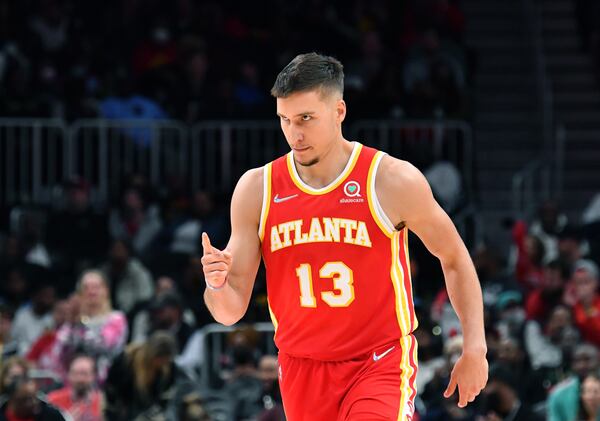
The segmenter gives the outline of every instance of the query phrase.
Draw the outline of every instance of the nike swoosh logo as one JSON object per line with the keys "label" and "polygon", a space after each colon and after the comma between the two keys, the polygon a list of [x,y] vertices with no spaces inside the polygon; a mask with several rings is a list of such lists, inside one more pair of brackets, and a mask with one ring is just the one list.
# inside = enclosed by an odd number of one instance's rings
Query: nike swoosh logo
{"label": "nike swoosh logo", "polygon": [[273,198],[274,203],[280,203],[294,198],[298,196],[298,194],[296,194],[280,198],[279,199],[278,193],[276,196],[275,194],[274,200]]}
{"label": "nike swoosh logo", "polygon": [[387,355],[389,353],[396,347],[394,346],[391,347],[391,348],[382,353],[383,354],[377,355],[374,351],[373,356],[373,360],[376,361],[380,360],[381,359]]}

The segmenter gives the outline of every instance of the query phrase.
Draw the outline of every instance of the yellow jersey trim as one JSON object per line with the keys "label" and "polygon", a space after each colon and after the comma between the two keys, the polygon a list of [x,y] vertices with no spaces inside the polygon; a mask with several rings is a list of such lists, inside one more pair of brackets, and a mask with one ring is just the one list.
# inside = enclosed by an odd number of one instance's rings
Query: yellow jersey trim
{"label": "yellow jersey trim", "polygon": [[287,154],[287,165],[290,176],[295,185],[303,192],[312,195],[322,195],[331,192],[340,185],[348,176],[351,173],[355,166],[362,149],[362,144],[355,142],[355,144],[350,157],[344,169],[332,183],[322,188],[314,188],[306,184],[299,175],[296,168],[293,157],[293,150]]}
{"label": "yellow jersey trim", "polygon": [[393,225],[389,219],[385,214],[378,201],[375,186],[377,170],[382,159],[385,154],[384,152],[378,151],[375,155],[370,166],[367,179],[367,196],[370,212],[372,217],[381,230],[387,237],[392,238],[397,231],[394,229]]}
{"label": "yellow jersey trim", "polygon": [[258,233],[260,241],[263,242],[265,231],[266,222],[268,215],[270,206],[271,196],[271,187],[272,163],[269,163],[264,166],[263,179],[263,198],[261,210],[260,220]]}

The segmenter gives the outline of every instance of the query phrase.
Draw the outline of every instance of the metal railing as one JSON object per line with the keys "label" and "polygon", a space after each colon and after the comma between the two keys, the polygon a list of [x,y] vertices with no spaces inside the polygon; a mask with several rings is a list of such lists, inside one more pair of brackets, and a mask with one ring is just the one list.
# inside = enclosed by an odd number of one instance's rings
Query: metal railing
{"label": "metal railing", "polygon": [[[215,323],[204,326],[200,331],[204,342],[203,350],[204,354],[203,362],[204,362],[200,375],[200,381],[203,386],[209,388],[223,380],[220,377],[224,369],[222,356],[226,353],[227,339],[227,335],[239,328],[235,326],[226,326]],[[259,347],[264,354],[277,355],[277,350],[273,341],[274,333],[274,328],[272,324],[268,322],[261,322],[252,324],[252,328],[257,332],[261,334],[259,338]]]}
{"label": "metal railing", "polygon": [[32,119],[24,118],[14,119],[1,118],[0,123],[0,203],[31,203],[50,202],[54,186],[65,178],[64,168],[62,164],[65,160],[67,136],[67,130],[63,121],[50,119]]}
{"label": "metal railing", "polygon": [[[220,193],[230,192],[238,178],[248,169],[261,166],[290,150],[277,121],[206,121],[192,127],[170,120],[77,120],[69,126],[57,120],[3,119],[0,123],[0,158],[4,162],[0,171],[0,202],[8,205],[23,204],[51,204],[58,195],[54,188],[73,175],[83,176],[91,185],[92,199],[97,204],[106,203],[118,194],[124,177],[134,173],[145,175],[155,185],[164,185],[168,177],[177,177],[193,189],[200,189]],[[453,162],[461,171],[468,187],[472,186],[472,134],[470,126],[463,121],[443,120],[417,121],[383,120],[356,121],[348,130],[350,139],[355,139],[417,164],[443,159]]]}
{"label": "metal railing", "polygon": [[361,120],[352,125],[350,131],[352,138],[373,147],[383,150],[396,157],[407,160],[416,165],[430,163],[434,160],[444,160],[452,162],[459,169],[466,186],[468,199],[473,198],[473,138],[471,126],[462,120],[436,120],[415,121],[393,120]]}
{"label": "metal railing", "polygon": [[97,201],[105,202],[119,190],[119,186],[125,176],[136,173],[146,175],[152,183],[157,185],[169,175],[185,175],[188,167],[188,128],[177,121],[167,120],[107,120],[103,119],[91,120],[76,120],[69,129],[69,138],[67,166],[66,173],[70,175],[81,175],[93,186]]}
{"label": "metal railing", "polygon": [[528,218],[543,200],[561,198],[563,185],[564,152],[566,133],[563,125],[556,121],[554,113],[554,102],[552,81],[548,74],[544,49],[543,34],[543,23],[542,2],[538,0],[525,0],[523,4],[529,20],[529,25],[534,52],[533,56],[537,83],[538,110],[540,115],[539,128],[542,138],[539,157],[525,166],[513,176],[512,187],[513,212],[515,218]]}

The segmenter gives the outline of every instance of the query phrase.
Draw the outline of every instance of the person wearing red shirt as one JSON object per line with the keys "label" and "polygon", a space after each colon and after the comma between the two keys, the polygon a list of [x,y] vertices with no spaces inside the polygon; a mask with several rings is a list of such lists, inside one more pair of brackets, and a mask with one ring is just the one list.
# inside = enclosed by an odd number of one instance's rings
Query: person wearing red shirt
{"label": "person wearing red shirt", "polygon": [[102,404],[103,400],[102,393],[95,388],[95,362],[92,357],[84,355],[78,355],[71,362],[68,373],[68,386],[52,392],[48,396],[48,401],[59,408],[69,413],[72,417],[74,421],[102,421]]}
{"label": "person wearing red shirt", "polygon": [[599,272],[598,267],[593,261],[583,259],[576,262],[574,269],[573,280],[575,287],[575,293],[577,301],[573,309],[575,323],[582,335],[584,340],[600,346],[600,295],[598,291]]}

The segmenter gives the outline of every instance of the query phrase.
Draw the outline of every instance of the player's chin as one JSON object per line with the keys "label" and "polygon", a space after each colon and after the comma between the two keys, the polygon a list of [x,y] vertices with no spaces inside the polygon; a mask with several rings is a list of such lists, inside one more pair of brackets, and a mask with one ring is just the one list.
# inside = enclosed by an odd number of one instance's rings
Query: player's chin
{"label": "player's chin", "polygon": [[314,158],[310,159],[296,159],[296,162],[300,165],[306,167],[308,167],[316,164],[320,161],[319,160],[318,158]]}

